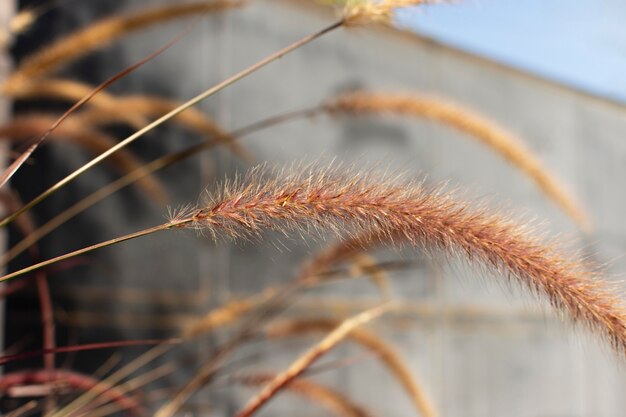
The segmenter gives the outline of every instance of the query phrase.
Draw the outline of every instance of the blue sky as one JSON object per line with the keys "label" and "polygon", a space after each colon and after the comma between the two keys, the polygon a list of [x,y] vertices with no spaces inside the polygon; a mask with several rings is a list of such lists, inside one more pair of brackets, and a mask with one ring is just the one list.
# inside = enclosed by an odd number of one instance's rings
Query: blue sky
{"label": "blue sky", "polygon": [[398,23],[447,43],[494,59],[599,95],[626,102],[626,0],[457,0],[451,4],[441,4],[407,10],[399,14]]}

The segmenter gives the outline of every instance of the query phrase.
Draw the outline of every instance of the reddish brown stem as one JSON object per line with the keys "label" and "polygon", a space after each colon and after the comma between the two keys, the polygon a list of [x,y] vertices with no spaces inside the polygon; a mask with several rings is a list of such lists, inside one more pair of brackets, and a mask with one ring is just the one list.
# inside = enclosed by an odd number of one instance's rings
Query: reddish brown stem
{"label": "reddish brown stem", "polygon": [[88,376],[71,371],[57,370],[51,372],[43,370],[36,370],[34,371],[28,371],[12,373],[0,377],[0,393],[6,394],[10,388],[15,387],[33,384],[56,383],[62,383],[66,384],[72,388],[82,391],[87,391],[97,389],[100,395],[113,402],[117,403],[123,410],[127,410],[134,415],[145,415],[145,412],[137,401],[125,395],[116,387],[109,385]]}

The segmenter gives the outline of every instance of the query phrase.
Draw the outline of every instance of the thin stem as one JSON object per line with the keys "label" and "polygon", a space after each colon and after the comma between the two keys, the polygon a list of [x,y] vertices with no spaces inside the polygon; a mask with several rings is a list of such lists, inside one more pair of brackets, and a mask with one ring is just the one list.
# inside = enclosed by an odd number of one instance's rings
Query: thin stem
{"label": "thin stem", "polygon": [[322,106],[294,111],[266,118],[238,129],[230,133],[227,138],[218,143],[205,141],[181,151],[158,158],[121,178],[96,191],[62,212],[41,226],[16,244],[0,257],[0,266],[4,265],[25,251],[31,246],[63,224],[90,207],[114,193],[154,172],[175,164],[216,146],[226,145],[252,133],[278,125],[295,119],[313,117],[326,109]]}
{"label": "thin stem", "polygon": [[392,304],[383,304],[383,305],[361,313],[343,322],[318,343],[293,362],[291,366],[284,372],[278,375],[273,379],[254,397],[250,401],[240,412],[236,414],[236,417],[250,417],[260,409],[281,390],[288,384],[300,375],[316,361],[343,340],[351,331],[383,314],[395,306]]}
{"label": "thin stem", "polygon": [[294,111],[281,114],[258,121],[236,130],[230,133],[231,137],[237,138],[280,124],[297,119],[312,117],[322,112],[325,108],[322,106],[318,106],[312,108]]}
{"label": "thin stem", "polygon": [[193,221],[192,217],[182,220],[170,222],[146,229],[119,237],[87,247],[32,265],[12,273],[0,277],[0,283],[17,277],[40,269],[55,263],[59,262],[99,249],[119,243],[144,236],[154,233],[182,226]]}
{"label": "thin stem", "polygon": [[146,126],[84,165],[55,184],[21,208],[0,222],[0,228],[9,224],[22,214],[35,206],[91,168],[95,166],[119,150],[127,146],[147,133],[181,113],[227,87],[291,52],[340,27],[345,23],[341,20],[313,34],[307,36],[279,51],[267,57],[196,96],[175,109],[164,115]]}

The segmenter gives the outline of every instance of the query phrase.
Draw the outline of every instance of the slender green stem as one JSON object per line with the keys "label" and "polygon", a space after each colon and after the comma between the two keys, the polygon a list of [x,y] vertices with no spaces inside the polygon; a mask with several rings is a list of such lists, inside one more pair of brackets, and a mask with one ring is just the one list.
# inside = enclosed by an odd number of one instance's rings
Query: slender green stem
{"label": "slender green stem", "polygon": [[12,222],[23,213],[29,210],[87,171],[107,158],[114,153],[122,149],[152,130],[188,109],[227,87],[291,52],[342,26],[344,22],[341,20],[313,34],[307,36],[279,51],[265,58],[194,97],[168,113],[159,118],[133,134],[116,145],[76,170],[52,186],[18,210],[1,221],[0,222],[0,227],[4,227]]}

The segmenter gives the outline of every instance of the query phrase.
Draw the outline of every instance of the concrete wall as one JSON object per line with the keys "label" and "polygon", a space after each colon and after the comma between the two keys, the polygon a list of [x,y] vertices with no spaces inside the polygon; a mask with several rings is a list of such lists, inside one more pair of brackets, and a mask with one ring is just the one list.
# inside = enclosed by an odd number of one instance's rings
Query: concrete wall
{"label": "concrete wall", "polygon": [[[430,123],[384,118],[365,121],[319,119],[294,123],[253,135],[243,142],[261,163],[331,160],[395,167],[431,182],[450,181],[471,196],[485,196],[496,205],[504,201],[513,209],[547,221],[539,229],[568,241],[579,238],[588,250],[597,252],[617,281],[625,271],[626,225],[622,217],[624,195],[622,182],[626,176],[626,148],[621,133],[626,131],[626,107],[573,91],[399,31],[356,30],[336,32],[298,51],[210,99],[201,106],[227,127],[235,128],[276,113],[312,106],[336,93],[357,87],[379,91],[426,92],[444,96],[481,112],[528,140],[529,146],[565,181],[587,206],[597,227],[592,238],[582,238],[571,222],[524,177],[497,156],[463,135]],[[425,259],[420,253],[405,251],[380,253],[381,259],[419,259],[418,268],[393,274],[394,293],[410,305],[412,312],[381,320],[371,327],[395,343],[425,386],[443,417],[621,417],[626,406],[624,391],[626,372],[605,344],[566,323],[501,278],[443,259]],[[116,328],[120,336],[141,337],[140,328],[170,332],[191,314],[208,309],[210,305],[289,279],[302,261],[324,243],[317,240],[284,240],[270,235],[260,242],[217,245],[189,234],[175,234],[132,243],[101,253],[96,264],[61,277],[67,287],[57,289],[57,298],[85,340],[102,338],[102,328]],[[254,2],[247,9],[209,20],[177,46],[122,83],[117,91],[148,91],[186,98],[295,40],[332,22],[332,16],[301,1]],[[90,212],[45,244],[49,255],[156,223],[165,210],[146,203],[134,193],[127,193]],[[319,379],[337,387],[378,415],[415,416],[407,397],[375,360],[364,360],[354,366],[320,375]],[[221,150],[162,175],[172,190],[174,202],[194,201],[201,188],[247,167]],[[76,67],[93,82],[140,58],[181,29],[166,27],[133,37]],[[369,282],[339,284],[316,292],[292,310],[292,314],[346,314],[376,303],[377,297]],[[264,369],[281,369],[311,341],[279,348],[268,346],[254,352],[257,366]],[[135,151],[146,157],[177,148],[191,140],[178,130],[166,128],[161,136],[147,138]],[[111,179],[109,173],[95,176],[50,203],[48,210],[57,210],[82,193]],[[224,416],[243,403],[252,392],[228,390],[208,397],[222,402]],[[303,410],[298,402],[280,399],[264,415],[315,415],[315,410]],[[65,9],[66,23],[94,18],[93,8]],[[81,156],[51,151],[57,167],[79,164]],[[138,300],[140,290],[153,295],[151,304]],[[337,354],[357,355],[358,350],[343,346]]]}

